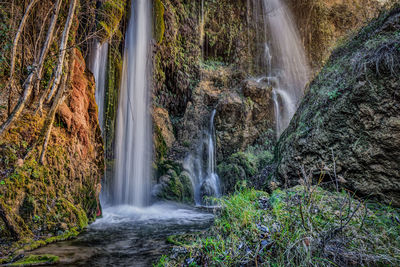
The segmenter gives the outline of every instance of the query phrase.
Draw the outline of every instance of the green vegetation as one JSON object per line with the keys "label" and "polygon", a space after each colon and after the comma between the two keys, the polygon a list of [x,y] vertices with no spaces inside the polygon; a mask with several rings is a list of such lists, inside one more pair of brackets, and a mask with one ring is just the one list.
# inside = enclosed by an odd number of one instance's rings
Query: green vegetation
{"label": "green vegetation", "polygon": [[8,265],[11,266],[32,266],[36,265],[53,264],[57,263],[59,261],[59,257],[57,256],[46,254],[44,255],[31,255],[27,256],[22,259],[17,261],[10,264]]}
{"label": "green vegetation", "polygon": [[157,171],[158,182],[160,186],[157,197],[164,200],[169,200],[192,204],[194,199],[192,185],[188,172],[184,171],[180,163],[175,162],[170,160],[163,160],[158,163],[156,173]]}
{"label": "green vegetation", "polygon": [[249,146],[245,151],[232,154],[228,159],[221,163],[217,167],[217,173],[219,174],[222,184],[222,188],[223,192],[227,193],[235,191],[235,187],[240,181],[247,180],[251,182],[251,178],[257,174],[269,163],[273,160],[273,155],[272,151],[265,146],[256,146]]}
{"label": "green vegetation", "polygon": [[122,0],[105,0],[98,11],[99,17],[99,23],[98,25],[100,32],[103,41],[107,40],[114,36],[114,35],[122,37],[122,33],[120,31],[120,23],[125,13],[126,7],[126,1]]}
{"label": "green vegetation", "polygon": [[227,66],[225,62],[214,60],[207,60],[203,62],[201,62],[200,67],[206,70],[216,71],[218,68],[222,67]]}
{"label": "green vegetation", "polygon": [[155,0],[154,3],[154,11],[155,13],[154,18],[155,16],[154,23],[154,30],[155,40],[156,40],[158,44],[162,43],[164,35],[165,29],[164,15],[165,9],[163,4],[161,0]]}
{"label": "green vegetation", "polygon": [[158,266],[181,266],[182,264],[192,266],[235,266],[239,265],[286,266],[313,266],[318,265],[333,266],[356,265],[400,265],[400,232],[399,211],[387,206],[376,206],[368,205],[356,199],[348,191],[336,192],[328,192],[317,186],[304,185],[285,190],[277,190],[270,194],[252,189],[245,188],[229,197],[225,197],[219,201],[222,207],[211,229],[203,234],[181,240],[175,236],[171,239],[173,243],[184,248],[181,253],[172,257],[162,256]]}

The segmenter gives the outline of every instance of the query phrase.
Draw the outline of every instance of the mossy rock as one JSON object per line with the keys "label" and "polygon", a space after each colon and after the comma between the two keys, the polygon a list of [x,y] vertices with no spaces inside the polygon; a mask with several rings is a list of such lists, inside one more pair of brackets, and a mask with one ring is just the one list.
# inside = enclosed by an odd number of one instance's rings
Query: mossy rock
{"label": "mossy rock", "polygon": [[119,29],[120,24],[123,17],[126,11],[126,1],[122,0],[105,0],[102,4],[98,12],[99,16],[99,21],[97,26],[101,37],[101,41],[109,40],[112,36],[117,35],[122,35]]}
{"label": "mossy rock", "polygon": [[161,44],[163,40],[164,36],[165,28],[164,14],[165,10],[164,6],[161,0],[154,0],[154,18],[155,16],[154,23],[154,33],[155,39],[158,44]]}
{"label": "mossy rock", "polygon": [[173,161],[162,161],[159,165],[157,170],[159,183],[156,190],[155,196],[160,199],[186,203],[193,203],[194,199],[193,191],[194,192],[189,173],[183,170],[182,166],[178,163]]}
{"label": "mossy rock", "polygon": [[56,263],[59,261],[59,257],[54,255],[46,254],[42,255],[29,255],[17,261],[10,264],[8,265],[11,266],[30,266],[47,265],[51,265]]}
{"label": "mossy rock", "polygon": [[279,139],[275,156],[277,163],[276,173],[279,181],[289,187],[298,184],[301,170],[311,174],[314,180],[319,180],[323,172],[324,182],[331,183],[331,177],[337,178],[345,187],[363,197],[374,198],[400,207],[400,173],[399,169],[400,125],[400,94],[398,89],[400,85],[398,74],[400,70],[400,7],[397,3],[397,7],[390,11],[385,11],[381,15],[336,48],[325,66],[309,85],[296,113],[287,128]]}
{"label": "mossy rock", "polygon": [[267,164],[271,162],[273,158],[273,154],[269,150],[262,147],[254,147],[250,146],[243,152],[238,152],[233,154],[225,161],[221,163],[217,167],[217,172],[219,176],[221,181],[221,185],[223,193],[230,193],[235,191],[237,185],[240,181],[247,180],[252,180]]}
{"label": "mossy rock", "polygon": [[247,177],[246,173],[242,167],[236,164],[231,164],[223,163],[217,166],[217,172],[219,175],[221,182],[221,187],[222,192],[226,193],[232,191],[235,187],[238,182],[247,179]]}

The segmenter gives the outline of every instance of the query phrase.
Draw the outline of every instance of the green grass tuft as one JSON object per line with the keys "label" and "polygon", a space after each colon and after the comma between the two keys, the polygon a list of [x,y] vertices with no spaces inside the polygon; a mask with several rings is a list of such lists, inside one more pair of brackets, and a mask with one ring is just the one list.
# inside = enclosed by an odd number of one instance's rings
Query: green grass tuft
{"label": "green grass tuft", "polygon": [[17,261],[13,263],[9,264],[9,266],[31,266],[49,264],[53,264],[58,262],[59,261],[59,257],[57,256],[46,254],[44,255],[29,255],[20,260]]}
{"label": "green grass tuft", "polygon": [[229,197],[221,198],[220,203],[222,208],[210,230],[195,237],[191,236],[187,243],[175,236],[171,238],[173,244],[183,248],[179,254],[173,257],[163,256],[157,266],[180,266],[184,265],[201,266],[237,266],[241,265],[254,266],[258,265],[267,266],[312,266],[319,265],[334,266],[357,265],[400,265],[400,223],[394,219],[399,217],[399,211],[387,206],[366,204],[356,199],[347,191],[339,192],[329,192],[317,186],[299,186],[286,190],[277,190],[270,194],[252,189],[245,188]]}

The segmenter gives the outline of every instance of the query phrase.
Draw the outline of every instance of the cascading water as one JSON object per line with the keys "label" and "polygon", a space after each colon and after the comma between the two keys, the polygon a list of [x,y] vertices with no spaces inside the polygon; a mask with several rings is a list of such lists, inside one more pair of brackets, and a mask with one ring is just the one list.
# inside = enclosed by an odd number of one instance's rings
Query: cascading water
{"label": "cascading water", "polygon": [[[291,14],[285,4],[280,0],[261,0],[263,24],[264,24],[263,30],[265,35],[265,40],[269,40],[264,45],[264,56],[266,80],[273,89],[273,97],[275,109],[276,125],[276,133],[278,137],[285,130],[294,114],[303,95],[304,88],[308,80],[309,70],[304,50],[297,30]],[[254,6],[259,6],[260,3],[255,3]]]}
{"label": "cascading water", "polygon": [[130,22],[127,30],[126,37],[122,78],[117,118],[116,143],[116,157],[115,174],[112,193],[112,204],[117,205],[125,204],[141,207],[148,205],[150,201],[152,136],[149,111],[150,107],[150,101],[149,78],[151,73],[149,64],[150,58],[149,52],[152,28],[151,1],[145,0],[132,1]]}
{"label": "cascading water", "polygon": [[[215,155],[215,133],[214,120],[216,112],[216,110],[213,110],[211,115],[208,136],[208,141],[207,145],[208,157],[207,177],[206,178],[202,185],[203,193],[212,193],[214,196],[219,197],[220,195],[219,182],[219,178],[216,172],[215,171],[215,160],[216,162]],[[208,188],[212,189],[211,192],[207,192]]]}
{"label": "cascading water", "polygon": [[95,97],[98,108],[98,118],[101,129],[104,131],[104,101],[105,97],[106,77],[107,68],[108,48],[108,43],[106,42],[102,44],[99,41],[95,40],[93,44],[90,62],[89,66],[94,76],[96,85]]}
{"label": "cascading water", "polygon": [[[219,178],[215,170],[215,132],[214,121],[216,110],[213,110],[211,115],[209,128],[207,132],[204,133],[204,137],[201,144],[198,149],[194,154],[190,154],[185,160],[184,165],[185,170],[187,170],[190,176],[194,190],[194,196],[196,205],[201,205],[203,202],[203,197],[220,197],[220,187]],[[204,156],[207,158],[207,165],[206,167],[203,160]]]}

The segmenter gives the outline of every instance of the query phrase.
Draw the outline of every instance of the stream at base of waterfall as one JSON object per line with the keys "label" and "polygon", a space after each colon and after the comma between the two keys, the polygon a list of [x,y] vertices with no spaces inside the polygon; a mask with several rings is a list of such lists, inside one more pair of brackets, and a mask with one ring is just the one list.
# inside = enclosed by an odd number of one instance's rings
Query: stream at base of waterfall
{"label": "stream at base of waterfall", "polygon": [[47,246],[31,252],[33,254],[52,254],[60,257],[59,266],[151,266],[155,262],[164,254],[168,254],[172,245],[167,242],[168,236],[201,231],[206,229],[212,224],[214,215],[192,207],[173,203],[156,203],[149,207],[141,208],[125,205],[112,207],[104,209],[103,214],[103,218],[98,219],[95,223],[91,224],[77,239],[53,244]]}

